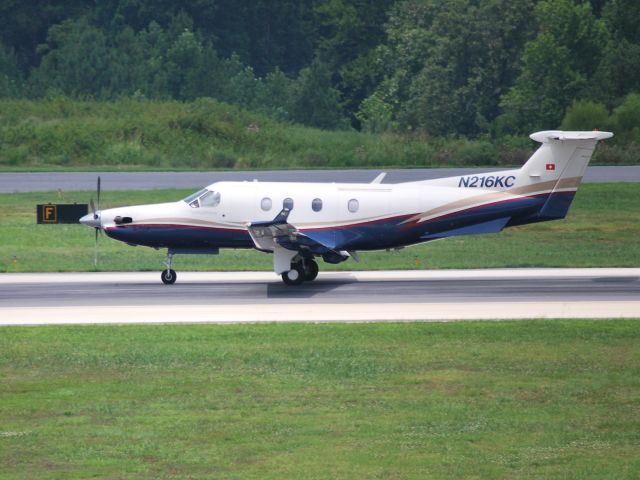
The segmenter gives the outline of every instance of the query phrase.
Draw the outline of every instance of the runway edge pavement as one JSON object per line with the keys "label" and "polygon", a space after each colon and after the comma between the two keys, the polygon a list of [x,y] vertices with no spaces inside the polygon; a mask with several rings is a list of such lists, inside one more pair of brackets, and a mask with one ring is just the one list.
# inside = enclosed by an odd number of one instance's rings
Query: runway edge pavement
{"label": "runway edge pavement", "polygon": [[[316,322],[447,321],[468,320],[542,319],[546,318],[563,319],[577,318],[594,319],[623,318],[640,318],[640,300],[562,301],[496,301],[384,303],[317,303],[310,297],[306,302],[297,304],[270,302],[249,304],[118,305],[116,301],[106,305],[74,306],[0,306],[0,325],[138,324],[209,323]],[[616,278],[636,282],[640,279],[640,268],[598,268],[594,269],[523,269],[355,272],[325,272],[321,274],[324,279],[347,280],[354,282],[385,282],[466,279],[484,279],[563,278],[570,279],[590,277]],[[26,288],[34,284],[114,284],[158,284],[157,272],[142,273],[0,274],[0,285],[22,285]],[[204,282],[244,283],[249,282],[280,283],[280,278],[269,272],[182,272],[179,282],[197,284]],[[169,287],[158,285],[159,289]]]}
{"label": "runway edge pavement", "polygon": [[[499,167],[472,167],[468,168],[372,169],[310,170],[240,171],[123,172],[0,172],[0,193],[53,192],[59,190],[63,192],[74,191],[95,191],[96,177],[101,175],[103,187],[107,191],[169,189],[198,189],[218,181],[251,181],[255,179],[263,181],[307,182],[369,183],[381,171],[388,172],[383,183],[396,183],[498,171]],[[583,183],[640,182],[640,164],[629,166],[588,166]]]}

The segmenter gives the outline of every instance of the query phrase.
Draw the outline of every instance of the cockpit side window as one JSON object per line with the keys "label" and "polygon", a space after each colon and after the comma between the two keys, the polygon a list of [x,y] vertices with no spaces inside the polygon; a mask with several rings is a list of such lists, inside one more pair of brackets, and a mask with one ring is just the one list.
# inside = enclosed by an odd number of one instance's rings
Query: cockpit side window
{"label": "cockpit side window", "polygon": [[213,207],[217,206],[220,202],[221,196],[219,192],[208,191],[199,198],[200,205],[204,207]]}
{"label": "cockpit side window", "polygon": [[217,206],[220,202],[221,196],[219,192],[211,191],[205,188],[205,189],[200,190],[185,198],[184,201],[188,204],[193,208],[206,207],[213,207]]}

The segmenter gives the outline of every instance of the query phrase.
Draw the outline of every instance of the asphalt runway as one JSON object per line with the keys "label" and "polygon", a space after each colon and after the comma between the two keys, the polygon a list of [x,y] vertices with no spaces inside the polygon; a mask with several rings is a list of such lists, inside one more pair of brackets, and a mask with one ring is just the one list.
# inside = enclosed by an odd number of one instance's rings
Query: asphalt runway
{"label": "asphalt runway", "polygon": [[[103,190],[108,191],[166,189],[178,188],[195,190],[218,181],[251,181],[255,179],[262,181],[365,183],[372,181],[382,170],[388,172],[383,183],[396,183],[494,171],[503,169],[479,168],[435,168],[431,169],[325,170],[248,171],[208,172],[57,172],[35,173],[0,173],[0,193],[59,191],[95,191],[97,175],[101,176]],[[640,182],[640,166],[620,166],[606,167],[592,166],[587,169],[584,179],[584,183]]]}
{"label": "asphalt runway", "polygon": [[508,269],[488,270],[360,272],[322,272],[316,281],[293,287],[284,285],[277,276],[270,272],[216,273],[179,272],[177,284],[168,287],[160,283],[159,273],[33,274],[5,274],[0,277],[0,325],[19,325],[57,323],[171,323],[291,321],[390,321],[523,318],[640,318],[640,269]]}

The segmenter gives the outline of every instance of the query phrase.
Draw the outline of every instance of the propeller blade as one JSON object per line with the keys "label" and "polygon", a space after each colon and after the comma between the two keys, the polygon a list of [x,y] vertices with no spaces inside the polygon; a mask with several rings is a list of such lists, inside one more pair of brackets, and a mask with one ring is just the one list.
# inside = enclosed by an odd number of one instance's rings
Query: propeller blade
{"label": "propeller blade", "polygon": [[102,177],[98,176],[97,181],[97,201],[98,211],[100,207],[101,183],[101,178]]}
{"label": "propeller blade", "polygon": [[[92,197],[89,203],[94,220],[98,220],[100,216],[100,207],[101,185],[101,179],[99,175],[97,178],[97,189],[96,193],[97,203],[97,209]],[[95,227],[94,226],[95,232],[94,261],[94,268],[98,269],[97,268],[98,260],[98,238],[102,233],[102,229],[99,221]]]}
{"label": "propeller blade", "polygon": [[97,268],[98,258],[98,240],[100,228],[95,228],[95,238],[94,257],[94,267]]}

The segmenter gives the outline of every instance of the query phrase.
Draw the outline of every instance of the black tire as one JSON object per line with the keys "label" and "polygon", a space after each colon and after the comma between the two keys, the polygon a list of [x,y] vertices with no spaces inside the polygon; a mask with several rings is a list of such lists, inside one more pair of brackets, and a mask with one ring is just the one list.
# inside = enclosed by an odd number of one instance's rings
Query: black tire
{"label": "black tire", "polygon": [[176,272],[172,269],[165,269],[161,274],[161,278],[163,283],[167,285],[171,285],[175,283],[177,278],[177,276]]}
{"label": "black tire", "polygon": [[315,280],[319,272],[319,268],[317,262],[312,259],[307,259],[304,263],[304,281],[311,281]]}
{"label": "black tire", "polygon": [[287,285],[293,286],[295,285],[299,285],[305,281],[305,275],[303,267],[300,263],[296,263],[291,265],[291,270],[288,271],[281,274],[283,282]]}

